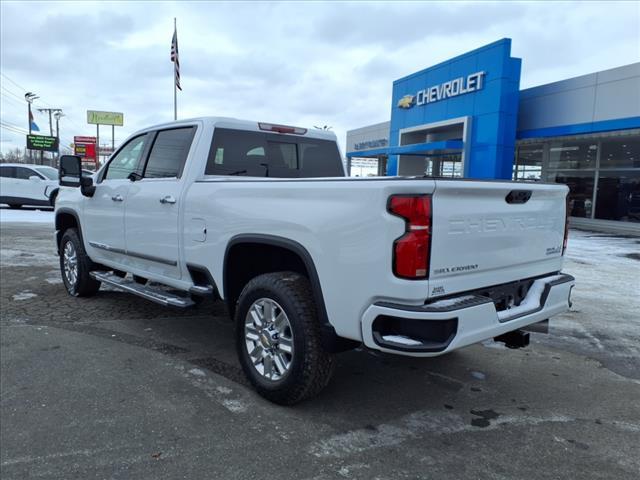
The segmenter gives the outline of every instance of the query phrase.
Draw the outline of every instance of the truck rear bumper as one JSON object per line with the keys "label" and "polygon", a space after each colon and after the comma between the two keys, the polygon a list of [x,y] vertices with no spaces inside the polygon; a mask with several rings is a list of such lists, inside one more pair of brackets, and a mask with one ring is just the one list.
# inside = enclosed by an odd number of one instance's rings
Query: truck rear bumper
{"label": "truck rear bumper", "polygon": [[570,294],[575,282],[572,276],[564,274],[556,274],[535,279],[521,304],[498,312],[494,303],[489,297],[473,294],[465,294],[424,305],[404,305],[386,302],[379,302],[372,305],[365,311],[362,320],[363,343],[369,348],[396,354],[419,357],[438,356],[468,345],[490,339],[508,332],[545,320],[554,315],[567,311],[570,307]]}

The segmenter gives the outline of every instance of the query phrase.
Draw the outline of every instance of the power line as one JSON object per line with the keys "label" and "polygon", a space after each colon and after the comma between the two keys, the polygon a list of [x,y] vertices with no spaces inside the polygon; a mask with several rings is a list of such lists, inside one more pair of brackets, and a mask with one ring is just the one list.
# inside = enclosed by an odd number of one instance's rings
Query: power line
{"label": "power line", "polygon": [[[21,85],[11,78],[4,73],[0,72],[0,75],[18,89],[22,95],[28,91],[25,87]],[[85,131],[88,127],[82,127],[68,116],[66,116],[66,121],[68,125],[78,130],[78,133]],[[0,87],[4,90],[10,95],[14,97],[21,102],[20,105],[23,106],[24,99],[17,94],[13,91],[9,89],[6,85],[0,85]],[[37,107],[41,104],[49,108],[53,108],[50,104],[41,99],[36,100],[33,105]],[[9,97],[5,94],[5,98],[13,100],[13,98]],[[74,143],[71,141],[67,138],[67,143]]]}
{"label": "power line", "polygon": [[7,101],[11,102],[15,105],[20,107],[24,107],[24,103],[23,102],[21,103],[16,100],[3,92],[0,92],[0,94],[3,98],[3,101]]}
{"label": "power line", "polygon": [[0,86],[1,89],[5,91],[5,92],[18,100],[20,100],[24,101],[24,98],[22,98],[14,93],[10,90],[3,86]]}
{"label": "power line", "polygon": [[26,134],[29,132],[25,131],[24,131],[14,127],[0,122],[0,128],[10,131],[14,133],[22,134]]}
{"label": "power line", "polygon": [[0,71],[0,75],[4,77],[10,82],[25,92],[28,90],[26,89],[10,78],[5,74],[1,72]]}
{"label": "power line", "polygon": [[5,120],[0,119],[0,123],[2,123],[6,125],[8,125],[15,128],[26,130],[22,127],[18,125],[13,124]]}
{"label": "power line", "polygon": [[[0,73],[3,77],[21,90],[21,94],[25,94],[28,90],[10,78],[5,74],[0,72]],[[14,93],[5,86],[3,86],[4,89],[20,99],[20,97]],[[51,107],[51,105],[41,99],[39,103],[41,103],[46,106]]]}

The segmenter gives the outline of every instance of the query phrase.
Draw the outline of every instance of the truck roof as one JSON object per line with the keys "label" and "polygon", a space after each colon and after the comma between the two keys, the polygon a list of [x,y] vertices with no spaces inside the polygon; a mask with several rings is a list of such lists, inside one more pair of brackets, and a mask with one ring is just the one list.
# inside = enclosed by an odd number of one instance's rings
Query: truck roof
{"label": "truck roof", "polygon": [[56,168],[46,165],[42,165],[27,163],[17,163],[13,162],[15,163],[1,163],[0,166],[5,167],[18,167],[37,168]]}
{"label": "truck roof", "polygon": [[[215,127],[254,131],[261,131],[259,127],[259,123],[267,123],[271,125],[283,125],[275,122],[268,122],[244,120],[228,117],[205,116],[203,117],[197,117],[167,122],[147,127],[136,132],[136,134],[151,130],[197,122],[201,122]],[[315,128],[298,127],[307,129],[303,137],[329,140],[336,141],[337,138],[334,132]]]}

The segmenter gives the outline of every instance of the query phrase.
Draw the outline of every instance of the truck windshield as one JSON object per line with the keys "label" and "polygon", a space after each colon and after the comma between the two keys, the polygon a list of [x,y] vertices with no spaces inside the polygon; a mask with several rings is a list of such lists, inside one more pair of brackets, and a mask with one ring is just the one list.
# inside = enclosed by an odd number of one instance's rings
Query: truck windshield
{"label": "truck windshield", "polygon": [[334,141],[270,133],[216,128],[205,172],[210,175],[242,175],[258,177],[293,178],[336,177],[345,176],[337,145]]}

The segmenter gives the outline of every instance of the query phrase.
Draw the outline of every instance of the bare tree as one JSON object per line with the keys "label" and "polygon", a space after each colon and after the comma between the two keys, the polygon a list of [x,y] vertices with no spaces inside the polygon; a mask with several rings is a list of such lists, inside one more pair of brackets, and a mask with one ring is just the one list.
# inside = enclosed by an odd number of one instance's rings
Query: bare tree
{"label": "bare tree", "polygon": [[5,154],[0,157],[0,162],[5,163],[26,163],[28,160],[26,156],[24,151],[18,147],[10,150]]}

